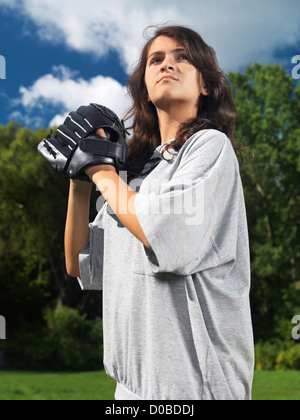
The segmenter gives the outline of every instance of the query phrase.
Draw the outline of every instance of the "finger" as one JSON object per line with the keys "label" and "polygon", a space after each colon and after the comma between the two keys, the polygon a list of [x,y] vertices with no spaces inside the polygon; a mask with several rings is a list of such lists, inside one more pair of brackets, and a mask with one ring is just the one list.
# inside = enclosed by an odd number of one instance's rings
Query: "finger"
{"label": "finger", "polygon": [[62,142],[68,145],[73,149],[76,147],[80,139],[80,136],[76,133],[72,132],[67,126],[63,124],[64,125],[59,126],[55,134],[54,133],[54,138],[61,139]]}
{"label": "finger", "polygon": [[100,136],[101,137],[107,138],[107,136],[104,129],[102,128],[96,130],[96,134]]}
{"label": "finger", "polygon": [[88,121],[81,116],[75,112],[71,112],[67,117],[64,123],[67,127],[75,133],[76,132],[81,136],[79,137],[84,137],[88,135],[91,132],[92,128]]}

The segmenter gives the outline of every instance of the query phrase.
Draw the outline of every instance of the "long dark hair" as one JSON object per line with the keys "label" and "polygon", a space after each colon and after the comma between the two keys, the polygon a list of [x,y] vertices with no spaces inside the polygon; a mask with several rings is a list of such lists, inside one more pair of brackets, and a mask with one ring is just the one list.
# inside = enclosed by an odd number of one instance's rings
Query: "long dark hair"
{"label": "long dark hair", "polygon": [[169,146],[178,151],[189,137],[201,130],[213,128],[225,133],[229,138],[238,157],[242,155],[241,149],[236,145],[235,131],[237,116],[236,110],[226,74],[220,68],[217,61],[215,51],[207,45],[199,34],[190,28],[179,26],[163,26],[156,28],[154,36],[150,37],[143,49],[139,60],[127,83],[127,88],[133,102],[124,119],[134,118],[131,128],[133,132],[133,136],[128,145],[128,165],[138,166],[150,158],[156,148],[161,144],[161,140],[158,119],[156,108],[148,99],[148,94],[144,79],[149,50],[153,42],[157,37],[162,36],[173,38],[187,50],[189,62],[202,74],[209,96],[200,95],[197,117],[180,125],[175,141]]}

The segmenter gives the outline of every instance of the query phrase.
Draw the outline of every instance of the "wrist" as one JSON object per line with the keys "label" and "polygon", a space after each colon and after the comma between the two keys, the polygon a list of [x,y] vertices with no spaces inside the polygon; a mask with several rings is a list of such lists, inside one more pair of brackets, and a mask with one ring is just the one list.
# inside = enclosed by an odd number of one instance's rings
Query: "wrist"
{"label": "wrist", "polygon": [[70,191],[79,194],[83,195],[87,194],[86,195],[90,194],[92,190],[93,184],[88,182],[77,180],[70,179]]}
{"label": "wrist", "polygon": [[86,169],[85,172],[89,177],[92,181],[93,176],[98,173],[101,172],[116,172],[116,168],[112,165],[102,164],[103,165],[98,165],[92,166]]}

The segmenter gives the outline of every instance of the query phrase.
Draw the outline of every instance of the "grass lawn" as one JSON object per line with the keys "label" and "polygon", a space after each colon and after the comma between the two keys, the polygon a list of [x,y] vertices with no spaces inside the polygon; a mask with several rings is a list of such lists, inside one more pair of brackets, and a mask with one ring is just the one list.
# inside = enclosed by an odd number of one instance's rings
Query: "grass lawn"
{"label": "grass lawn", "polygon": [[259,371],[255,372],[255,376],[253,390],[253,400],[300,400],[300,371],[288,371],[284,372],[276,371]]}
{"label": "grass lawn", "polygon": [[97,372],[77,373],[60,373],[56,374],[11,372],[10,371],[0,372],[0,400],[110,400],[114,399],[115,381],[108,377],[104,371]]}
{"label": "grass lawn", "polygon": [[[0,400],[114,400],[115,382],[106,375],[104,371],[100,372],[94,372],[67,374],[26,373],[5,371],[0,373]],[[268,372],[262,371],[255,373],[255,377],[253,391],[253,400],[300,400],[300,371],[276,372]]]}

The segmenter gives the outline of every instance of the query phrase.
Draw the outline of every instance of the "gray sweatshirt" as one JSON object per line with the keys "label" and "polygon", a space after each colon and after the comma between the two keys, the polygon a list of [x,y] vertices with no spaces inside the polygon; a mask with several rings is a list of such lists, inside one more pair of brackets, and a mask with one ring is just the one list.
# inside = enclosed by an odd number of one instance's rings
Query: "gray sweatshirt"
{"label": "gray sweatshirt", "polygon": [[[218,130],[204,130],[193,135],[169,162],[161,158],[162,145],[158,147],[141,175],[129,183],[138,193],[135,199],[135,208],[139,222],[152,248],[151,252],[121,224],[106,202],[90,227],[90,238],[80,255],[81,276],[78,280],[83,290],[103,290],[104,364],[107,373],[118,382],[115,399],[172,400],[250,400],[254,367],[254,346],[249,299],[250,283],[250,263],[248,229],[243,191],[237,159],[229,139]],[[166,152],[165,157],[170,158],[170,154]]]}

